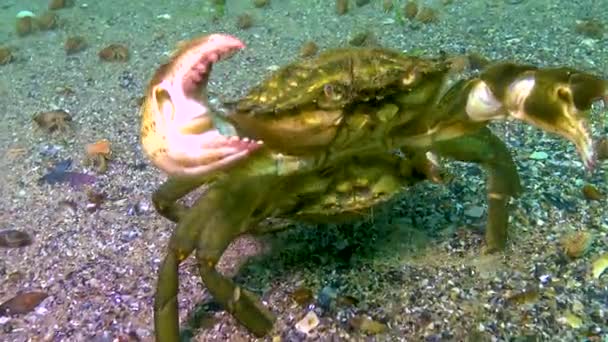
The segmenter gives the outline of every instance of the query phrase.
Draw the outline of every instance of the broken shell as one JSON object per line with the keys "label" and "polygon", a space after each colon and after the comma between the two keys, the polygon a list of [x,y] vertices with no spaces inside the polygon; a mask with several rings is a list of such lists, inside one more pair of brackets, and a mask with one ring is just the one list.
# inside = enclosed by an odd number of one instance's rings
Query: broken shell
{"label": "broken shell", "polygon": [[365,334],[369,335],[373,335],[381,333],[387,330],[387,326],[382,323],[365,316],[356,316],[349,320],[349,324],[354,328]]}
{"label": "broken shell", "polygon": [[99,51],[98,55],[101,60],[112,62],[126,62],[129,58],[129,52],[128,48],[124,45],[120,44],[111,44]]}
{"label": "broken shell", "polygon": [[47,11],[37,18],[36,22],[37,26],[39,29],[44,31],[48,30],[52,30],[58,27],[59,25],[59,18],[57,14],[53,12],[49,11]]}
{"label": "broken shell", "polygon": [[587,184],[583,186],[581,191],[582,191],[584,197],[588,200],[592,200],[597,201],[602,199],[604,195],[602,195],[597,188],[590,184]]}
{"label": "broken shell", "polygon": [[68,7],[69,7],[72,5],[72,1],[68,0],[50,0],[48,5],[48,9],[51,10],[55,10],[62,9]]}
{"label": "broken shell", "polygon": [[530,288],[518,293],[512,294],[507,297],[507,303],[511,304],[520,305],[530,304],[538,301],[540,294],[537,288]]}
{"label": "broken shell", "polygon": [[595,279],[599,279],[599,278],[608,267],[608,253],[606,253],[602,255],[592,263],[592,274]]}
{"label": "broken shell", "polygon": [[30,235],[22,231],[10,229],[0,231],[0,247],[9,248],[15,248],[27,246],[32,243],[32,239]]}
{"label": "broken shell", "polygon": [[306,306],[312,302],[314,298],[313,294],[311,290],[307,288],[298,288],[292,293],[292,297],[296,303],[300,304],[298,305]]}
{"label": "broken shell", "polygon": [[300,50],[299,55],[304,58],[311,57],[317,54],[318,50],[318,48],[317,44],[313,41],[307,41],[301,46]]}
{"label": "broken shell", "polygon": [[47,130],[49,132],[53,132],[57,130],[64,130],[68,128],[68,122],[72,121],[72,118],[70,114],[63,110],[53,110],[36,114],[33,118],[40,128]]}
{"label": "broken shell", "polygon": [[10,48],[6,47],[0,47],[0,65],[4,65],[9,63],[13,61],[14,59],[14,57]]}
{"label": "broken shell", "polygon": [[0,305],[0,316],[6,315],[25,314],[30,312],[36,308],[48,295],[46,293],[37,291],[31,291],[18,294],[12,298]]}
{"label": "broken shell", "polygon": [[299,331],[303,333],[307,334],[317,327],[320,323],[320,321],[318,317],[314,311],[309,311],[302,319],[295,324],[295,328]]}
{"label": "broken shell", "polygon": [[105,139],[102,139],[94,143],[88,144],[85,149],[88,156],[91,157],[99,155],[105,156],[109,156],[111,153],[111,144],[109,140]]}
{"label": "broken shell", "polygon": [[569,234],[562,238],[561,243],[564,253],[569,257],[573,259],[581,257],[588,250],[591,245],[592,241],[592,234],[586,231],[578,231]]}
{"label": "broken shell", "polygon": [[566,311],[563,316],[559,319],[561,323],[566,324],[572,328],[576,329],[580,328],[583,324],[583,323],[582,319],[573,313],[569,311]]}
{"label": "broken shell", "polygon": [[67,38],[64,44],[64,48],[65,52],[69,55],[77,53],[86,49],[87,45],[88,45],[85,38],[80,36],[72,36]]}

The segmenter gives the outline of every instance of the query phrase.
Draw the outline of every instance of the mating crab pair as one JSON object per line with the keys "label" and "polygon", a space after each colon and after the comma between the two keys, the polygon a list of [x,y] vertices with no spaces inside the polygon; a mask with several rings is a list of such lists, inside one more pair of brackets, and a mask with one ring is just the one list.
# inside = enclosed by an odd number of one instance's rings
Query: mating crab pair
{"label": "mating crab pair", "polygon": [[[256,223],[272,216],[305,221],[326,222],[360,217],[377,204],[385,202],[418,180],[437,179],[436,166],[429,153],[462,161],[477,163],[487,171],[488,217],[485,240],[487,251],[502,250],[507,238],[508,200],[521,191],[519,176],[508,149],[486,126],[491,120],[517,119],[562,136],[574,143],[586,167],[592,169],[595,163],[593,143],[585,118],[595,100],[608,100],[608,82],[593,75],[568,68],[542,68],[512,63],[493,64],[473,78],[461,79],[444,60],[421,58],[382,48],[351,48],[330,50],[313,59],[299,61],[281,68],[230,107],[227,114],[218,114],[211,109],[207,100],[206,85],[213,63],[243,48],[244,43],[228,35],[213,34],[195,39],[182,46],[167,64],[160,67],[150,83],[142,109],[142,143],[145,151],[155,165],[169,175],[169,179],[155,192],[153,199],[158,212],[178,224],[160,269],[155,306],[156,333],[158,341],[176,341],[179,334],[177,297],[179,264],[195,251],[201,277],[211,295],[255,335],[263,336],[272,328],[274,317],[252,293],[239,287],[216,271],[215,266],[230,242],[243,233],[261,234],[273,229]],[[205,183],[209,188],[190,208],[177,201]]]}

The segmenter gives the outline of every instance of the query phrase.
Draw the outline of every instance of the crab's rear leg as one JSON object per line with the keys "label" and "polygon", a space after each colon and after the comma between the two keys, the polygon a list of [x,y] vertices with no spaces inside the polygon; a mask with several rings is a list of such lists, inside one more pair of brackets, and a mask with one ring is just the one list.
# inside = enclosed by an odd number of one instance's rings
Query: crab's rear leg
{"label": "crab's rear leg", "polygon": [[510,198],[518,195],[521,191],[520,179],[515,164],[509,151],[503,142],[488,129],[484,127],[474,133],[456,138],[435,143],[432,149],[439,154],[461,161],[479,163],[487,171],[487,178],[488,216],[485,235],[486,247],[486,252],[492,252],[504,249],[508,233],[508,203]]}
{"label": "crab's rear leg", "polygon": [[199,233],[197,241],[196,253],[200,275],[206,287],[213,297],[217,301],[251,332],[257,336],[264,336],[271,330],[275,319],[272,313],[262,305],[261,301],[252,293],[236,285],[229,279],[221,275],[216,269],[217,263],[230,242],[253,226],[251,218],[257,210],[263,206],[268,190],[273,188],[269,179],[259,179],[254,177],[246,181],[238,182],[233,179],[225,181],[211,189],[204,200],[192,210],[199,219],[192,222],[197,225]]}
{"label": "crab's rear leg", "polygon": [[274,317],[253,294],[237,286],[229,279],[223,276],[215,269],[216,265],[224,251],[233,240],[252,226],[251,218],[255,211],[262,205],[268,190],[273,188],[270,180],[253,177],[244,181],[238,181],[234,179],[218,181],[188,210],[184,212],[173,235],[169,246],[170,250],[160,269],[157,293],[155,300],[155,316],[156,336],[158,341],[175,341],[179,334],[177,314],[177,265],[195,249],[201,277],[212,297],[225,308],[250,331],[258,336],[263,336],[273,327]]}

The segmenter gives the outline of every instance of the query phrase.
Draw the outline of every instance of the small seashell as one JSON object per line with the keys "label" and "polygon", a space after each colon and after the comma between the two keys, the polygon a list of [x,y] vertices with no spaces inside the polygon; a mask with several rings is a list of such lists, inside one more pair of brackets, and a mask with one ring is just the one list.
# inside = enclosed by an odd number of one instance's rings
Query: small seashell
{"label": "small seashell", "polygon": [[573,259],[578,258],[585,254],[588,250],[592,243],[592,234],[587,231],[577,231],[567,235],[561,239],[561,244],[564,252],[568,257]]}
{"label": "small seashell", "polygon": [[533,303],[539,300],[540,295],[538,289],[532,288],[510,295],[507,299],[507,303],[519,305],[523,305]]}
{"label": "small seashell", "polygon": [[343,296],[338,296],[336,300],[336,305],[340,307],[350,307],[355,306],[358,304],[359,300],[352,296],[347,295]]}
{"label": "small seashell", "polygon": [[424,7],[419,10],[417,15],[416,16],[416,20],[417,20],[422,23],[428,24],[429,23],[433,23],[438,21],[438,12],[436,9],[429,7]]}
{"label": "small seashell", "polygon": [[307,288],[298,288],[292,293],[292,297],[296,303],[300,304],[298,305],[306,306],[312,302],[314,298],[313,294],[311,290]]}
{"label": "small seashell", "polygon": [[583,195],[585,199],[589,200],[598,201],[602,199],[603,195],[597,189],[597,188],[590,184],[587,184],[583,186],[581,190]]}
{"label": "small seashell", "polygon": [[10,229],[0,231],[0,247],[9,248],[17,248],[27,246],[32,243],[32,239],[30,235],[22,231]]}
{"label": "small seashell", "polygon": [[[15,25],[15,29],[18,36],[23,37],[28,35],[34,32],[35,17],[34,17],[32,13],[32,16],[26,15],[20,17],[18,13],[17,19]],[[21,11],[20,14],[22,13]]]}
{"label": "small seashell", "polygon": [[313,41],[307,41],[301,46],[300,50],[299,55],[304,58],[311,57],[317,54],[318,50],[318,48],[317,44]]}
{"label": "small seashell", "polygon": [[72,1],[70,0],[50,0],[48,5],[48,9],[51,10],[57,10],[72,6]]}
{"label": "small seashell", "polygon": [[99,155],[106,156],[110,156],[111,154],[111,144],[109,140],[105,139],[102,139],[94,143],[88,144],[85,149],[88,156],[92,157],[95,156]]}
{"label": "small seashell", "polygon": [[564,313],[564,314],[560,319],[561,324],[566,324],[571,327],[571,328],[576,329],[580,328],[583,324],[583,322],[581,318],[573,313],[569,311],[568,311]]}
{"label": "small seashell", "polygon": [[348,0],[336,0],[335,7],[336,13],[339,15],[343,15],[347,13],[348,11],[349,4]]}
{"label": "small seashell", "polygon": [[129,60],[130,54],[128,49],[125,45],[119,44],[111,44],[100,50],[98,54],[99,58],[105,61],[112,62],[125,62]]}
{"label": "small seashell", "polygon": [[64,131],[68,128],[68,124],[72,119],[71,115],[67,112],[63,110],[53,110],[39,113],[33,116],[33,121],[41,128],[51,133],[58,130]]}
{"label": "small seashell", "polygon": [[382,323],[365,316],[355,316],[349,320],[349,324],[354,328],[365,334],[369,335],[373,335],[381,333],[387,330],[387,326]]}
{"label": "small seashell", "polygon": [[299,331],[305,334],[307,334],[317,327],[320,323],[320,321],[318,317],[315,312],[311,310],[299,321],[295,324],[295,328]]}
{"label": "small seashell", "polygon": [[69,55],[77,53],[84,50],[87,46],[88,45],[85,38],[81,36],[72,36],[67,38],[64,44],[64,49],[67,55]]}
{"label": "small seashell", "polygon": [[243,13],[237,17],[236,26],[239,30],[246,30],[252,27],[254,23],[254,19],[252,15],[248,13]]}
{"label": "small seashell", "polygon": [[50,11],[47,11],[37,18],[36,23],[39,30],[45,31],[52,30],[58,27],[59,25],[59,19],[58,15],[54,12]]}
{"label": "small seashell", "polygon": [[13,61],[14,59],[14,57],[11,49],[7,47],[0,47],[0,65],[4,65],[9,63]]}
{"label": "small seashell", "polygon": [[270,0],[253,0],[253,3],[254,7],[259,8],[261,8],[267,6],[270,2]]}
{"label": "small seashell", "polygon": [[16,18],[21,19],[19,18],[31,17],[35,17],[35,14],[32,12],[27,10],[23,10],[19,12],[18,12],[16,16]]}
{"label": "small seashell", "polygon": [[0,316],[9,315],[13,315],[26,314],[30,312],[36,308],[48,295],[46,293],[37,291],[32,291],[30,292],[24,292],[19,294],[0,305]]}
{"label": "small seashell", "polygon": [[595,260],[592,264],[592,275],[595,279],[599,279],[599,278],[608,267],[608,253],[605,253]]}
{"label": "small seashell", "polygon": [[406,18],[412,20],[415,18],[419,11],[418,4],[416,1],[412,0],[408,0],[404,6],[403,9],[403,13]]}

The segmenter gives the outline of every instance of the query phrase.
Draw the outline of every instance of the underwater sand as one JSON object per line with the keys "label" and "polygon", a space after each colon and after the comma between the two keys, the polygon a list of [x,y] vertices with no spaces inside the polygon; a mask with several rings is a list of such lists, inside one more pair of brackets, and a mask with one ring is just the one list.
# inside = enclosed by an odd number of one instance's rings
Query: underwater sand
{"label": "underwater sand", "polygon": [[[58,11],[62,28],[18,38],[14,31],[14,17],[19,10],[45,11],[46,1],[4,0],[0,5],[0,45],[15,48],[15,62],[0,67],[0,229],[19,229],[30,233],[35,241],[28,247],[0,250],[0,304],[22,291],[43,291],[49,296],[31,313],[0,318],[0,341],[153,341],[153,300],[157,269],[174,225],[154,213],[149,195],[163,180],[161,173],[149,165],[140,148],[137,103],[150,76],[179,41],[209,32],[230,32],[246,42],[248,48],[214,68],[209,92],[225,100],[238,97],[275,67],[296,59],[301,43],[313,39],[322,49],[345,45],[351,36],[369,26],[383,46],[429,54],[477,52],[492,59],[511,59],[543,66],[565,64],[608,76],[608,44],[606,39],[590,39],[575,33],[576,20],[592,16],[607,25],[608,8],[599,1],[526,1],[511,5],[504,1],[457,1],[440,9],[439,22],[425,25],[398,24],[393,13],[383,13],[380,0],[337,17],[332,0],[272,0],[269,8],[255,9],[246,1],[229,0],[225,17],[213,23],[207,1],[77,1],[74,7]],[[447,168],[457,177],[447,186],[419,185],[412,189],[382,216],[354,226],[354,238],[343,243],[353,249],[344,262],[344,256],[320,250],[335,243],[347,227],[327,227],[316,230],[293,230],[259,242],[240,240],[224,261],[225,267],[243,286],[259,291],[279,319],[268,339],[279,336],[285,341],[371,341],[552,340],[559,341],[604,340],[608,337],[608,274],[597,280],[588,276],[592,260],[608,250],[608,213],[605,201],[585,201],[579,189],[589,182],[604,194],[608,193],[607,163],[600,165],[591,177],[585,172],[571,144],[517,123],[494,125],[497,133],[511,146],[525,187],[524,195],[513,202],[511,225],[512,240],[504,256],[480,256],[481,233],[472,227],[482,227],[486,217],[473,215],[485,206],[484,180],[477,167],[451,162]],[[37,184],[50,165],[71,157],[73,171],[95,174],[94,170],[83,165],[85,144],[108,138],[114,151],[107,174],[97,175],[94,190],[108,196],[97,211],[88,211],[86,192],[63,184]],[[352,302],[326,311],[316,306],[321,322],[307,337],[293,326],[310,310],[295,303],[291,293],[301,287],[323,297],[326,286]],[[244,341],[255,340],[225,312],[216,308],[210,312],[193,339],[199,341]],[[180,267],[180,317],[183,323],[196,305],[210,301],[191,258]],[[51,135],[35,128],[33,114],[56,109],[64,109],[74,117],[71,131]],[[571,261],[561,256],[559,239],[576,229],[593,233],[593,243],[584,257]],[[132,54],[128,63],[101,63],[96,53],[111,42],[127,44]],[[67,57],[62,47],[66,37],[84,35],[90,46],[80,53]],[[237,272],[243,260],[237,256],[267,249],[271,245],[280,248]],[[246,31],[236,29],[236,15],[249,11],[255,18],[254,26]],[[358,324],[364,316],[385,324],[385,331],[375,335]],[[372,226],[382,224],[394,227],[392,235],[365,235]],[[310,253],[298,242],[313,241],[319,240],[314,260],[301,257]],[[528,157],[535,151],[547,152],[547,159],[533,160]],[[538,288],[532,296],[511,297],[531,288]],[[605,123],[596,126],[598,135],[608,133]],[[157,17],[169,13],[170,20]]]}

